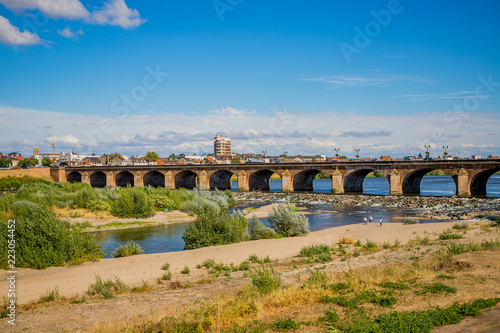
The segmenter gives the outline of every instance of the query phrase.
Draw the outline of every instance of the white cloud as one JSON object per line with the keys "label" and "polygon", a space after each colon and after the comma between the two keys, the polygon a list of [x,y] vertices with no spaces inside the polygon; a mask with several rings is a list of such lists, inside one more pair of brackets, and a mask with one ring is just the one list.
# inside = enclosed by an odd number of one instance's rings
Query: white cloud
{"label": "white cloud", "polygon": [[42,42],[38,35],[28,31],[20,32],[19,28],[12,25],[9,20],[2,16],[0,16],[0,43],[8,44],[13,45],[34,45],[41,44]]}
{"label": "white cloud", "polygon": [[252,111],[248,112],[247,110],[238,110],[234,108],[228,107],[224,108],[209,111],[209,113],[216,114],[222,114],[236,116],[240,116],[250,114],[254,114],[255,112],[256,111]]}
{"label": "white cloud", "polygon": [[141,19],[139,12],[135,9],[129,9],[124,0],[112,0],[106,4],[99,10],[94,11],[92,14],[92,20],[98,24],[102,25],[107,24],[122,27],[126,29],[136,27],[147,21],[145,19]]}
{"label": "white cloud", "polygon": [[490,94],[485,92],[477,91],[462,91],[458,92],[451,93],[435,94],[411,94],[407,95],[397,96],[398,97],[406,98],[415,101],[425,101],[435,99],[455,99],[478,98],[482,98],[495,97]]}
{"label": "white cloud", "polygon": [[48,17],[53,18],[63,18],[75,20],[80,19],[87,19],[90,15],[90,14],[83,4],[78,0],[0,0],[0,3],[9,9],[15,12],[23,12],[26,10],[39,10]]}
{"label": "white cloud", "polygon": [[69,27],[66,27],[62,30],[57,30],[58,34],[59,34],[64,37],[70,39],[77,39],[79,35],[80,36],[84,34],[82,30],[83,29],[80,29],[76,31],[73,32]]}
{"label": "white cloud", "polygon": [[[441,154],[443,144],[452,147],[449,151],[454,157],[456,153],[465,154],[500,155],[500,147],[489,133],[496,133],[500,125],[500,114],[470,112],[469,117],[451,118],[447,113],[422,113],[410,115],[373,115],[336,112],[292,113],[283,112],[247,114],[232,118],[225,113],[198,112],[194,115],[190,113],[160,112],[123,117],[79,114],[70,114],[5,107],[0,107],[0,128],[0,151],[21,151],[30,154],[33,146],[39,146],[43,150],[51,150],[49,143],[55,138],[57,150],[70,151],[74,148],[83,153],[99,153],[117,151],[130,155],[143,154],[153,147],[162,155],[173,152],[200,153],[213,151],[213,136],[218,133],[232,139],[234,152],[265,152],[269,155],[287,151],[291,154],[311,155],[316,154],[334,155],[336,146],[341,149],[340,153],[351,157],[355,155],[354,148],[360,148],[362,156],[390,155],[396,158],[425,152],[424,145],[431,144],[431,152],[433,156]],[[108,128],[108,123],[113,125],[110,130],[101,130]],[[218,110],[236,110],[229,107]],[[78,127],[68,126],[77,123]]]}
{"label": "white cloud", "polygon": [[141,18],[140,13],[135,9],[130,9],[125,2],[125,0],[114,0],[104,1],[102,7],[89,12],[80,0],[0,0],[0,3],[17,14],[21,14],[27,11],[39,10],[48,17],[54,19],[62,19],[77,20],[89,23],[101,25],[111,25],[118,26],[127,29],[139,26],[147,20]]}
{"label": "white cloud", "polygon": [[324,76],[326,77],[300,79],[303,81],[311,81],[322,82],[327,84],[332,85],[337,88],[341,87],[375,86],[386,85],[391,83],[402,82],[430,83],[432,83],[432,81],[416,76],[389,75],[391,74],[381,75],[373,74],[370,76],[344,75]]}

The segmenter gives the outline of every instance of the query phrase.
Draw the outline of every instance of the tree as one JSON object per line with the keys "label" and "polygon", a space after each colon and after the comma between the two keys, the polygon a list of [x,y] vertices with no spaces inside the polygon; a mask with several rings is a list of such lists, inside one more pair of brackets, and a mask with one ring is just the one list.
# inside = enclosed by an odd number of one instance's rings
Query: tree
{"label": "tree", "polygon": [[146,153],[146,157],[151,158],[155,160],[159,159],[159,155],[154,151],[150,151]]}
{"label": "tree", "polygon": [[12,163],[12,161],[8,159],[0,159],[0,166],[1,168],[5,168],[9,167]]}
{"label": "tree", "polygon": [[240,160],[236,158],[232,158],[231,161],[231,163],[236,164],[240,164]]}
{"label": "tree", "polygon": [[38,160],[34,158],[30,158],[26,159],[19,161],[18,165],[19,167],[23,167],[34,166],[38,164]]}
{"label": "tree", "polygon": [[347,161],[348,157],[344,155],[342,155],[338,157],[340,158],[338,159],[346,159]]}
{"label": "tree", "polygon": [[174,160],[175,161],[176,160],[176,156],[173,152],[168,158]]}
{"label": "tree", "polygon": [[45,156],[42,160],[42,165],[46,167],[50,167],[52,164],[53,163],[51,159],[46,157]]}

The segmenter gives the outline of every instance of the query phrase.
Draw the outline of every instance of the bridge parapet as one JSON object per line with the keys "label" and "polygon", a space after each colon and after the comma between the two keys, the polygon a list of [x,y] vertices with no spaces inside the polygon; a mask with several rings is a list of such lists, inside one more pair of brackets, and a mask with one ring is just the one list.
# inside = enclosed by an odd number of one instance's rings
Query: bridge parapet
{"label": "bridge parapet", "polygon": [[276,174],[281,177],[282,191],[285,192],[314,190],[314,177],[321,172],[330,176],[332,192],[336,193],[353,192],[362,192],[363,182],[366,175],[373,171],[378,171],[386,177],[389,183],[390,194],[395,195],[411,193],[419,193],[422,176],[433,170],[440,170],[451,176],[455,182],[457,189],[456,193],[461,196],[486,194],[486,184],[490,176],[500,170],[500,160],[455,160],[453,161],[411,161],[318,163],[235,164],[227,165],[143,166],[113,167],[71,167],[51,168],[51,176],[57,181],[83,182],[95,186],[124,186],[128,184],[135,186],[160,186],[170,189],[183,187],[190,188],[198,187],[202,189],[231,189],[231,177],[238,177],[238,191],[269,190],[271,175]]}

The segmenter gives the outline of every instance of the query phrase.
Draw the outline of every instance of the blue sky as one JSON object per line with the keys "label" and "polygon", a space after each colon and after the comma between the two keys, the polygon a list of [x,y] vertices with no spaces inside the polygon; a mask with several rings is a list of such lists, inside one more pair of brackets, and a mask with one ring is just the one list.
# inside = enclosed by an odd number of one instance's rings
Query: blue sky
{"label": "blue sky", "polygon": [[48,0],[0,0],[0,152],[20,151],[28,156],[36,145],[43,151],[51,150],[49,144],[53,139],[60,151],[74,150],[83,153],[120,151],[129,155],[155,150],[161,154],[212,152],[212,137],[218,132],[232,137],[235,152],[255,152],[333,155],[337,147],[348,156],[355,155],[354,148],[360,148],[363,156],[391,155],[396,156],[414,155],[424,151],[423,144],[432,144],[434,156],[446,145],[454,155],[465,156],[472,154],[499,155],[500,95],[500,40],[499,3],[494,1],[315,1],[274,1],[222,0],[218,1]]}

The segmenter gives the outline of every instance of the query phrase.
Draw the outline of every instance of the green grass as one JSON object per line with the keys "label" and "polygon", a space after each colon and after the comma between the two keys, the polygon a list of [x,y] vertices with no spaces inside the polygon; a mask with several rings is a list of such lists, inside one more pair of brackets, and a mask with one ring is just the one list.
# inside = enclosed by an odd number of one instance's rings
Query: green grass
{"label": "green grass", "polygon": [[119,277],[115,276],[114,279],[102,280],[101,275],[95,275],[95,282],[90,284],[88,287],[87,293],[92,296],[93,295],[100,295],[106,298],[113,298],[114,294],[118,294],[126,292],[130,289]]}
{"label": "green grass", "polygon": [[38,303],[43,303],[55,301],[59,300],[64,299],[64,298],[60,296],[59,291],[57,285],[53,290],[49,290],[44,294],[39,297]]}
{"label": "green grass", "polygon": [[334,248],[326,244],[321,244],[317,245],[313,245],[304,247],[300,250],[299,255],[299,256],[304,257],[313,257],[317,255],[324,254],[328,254],[334,252]]}
{"label": "green grass", "polygon": [[265,263],[270,263],[270,258],[268,255],[265,257],[260,258],[255,254],[251,254],[248,260],[252,263],[264,264]]}
{"label": "green grass", "polygon": [[252,283],[260,293],[264,294],[268,294],[281,287],[281,278],[280,274],[275,272],[271,266],[263,267],[255,269],[251,274]]}
{"label": "green grass", "polygon": [[416,292],[417,295],[433,294],[448,293],[454,294],[458,293],[456,288],[447,286],[441,283],[433,283],[435,284],[428,285],[424,285],[421,290]]}
{"label": "green grass", "polygon": [[454,232],[450,230],[445,230],[447,231],[443,231],[440,235],[439,233],[438,239],[441,240],[442,240],[461,239],[465,237],[461,234],[455,233]]}

